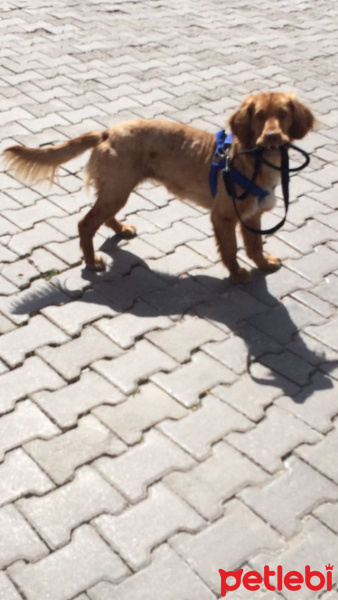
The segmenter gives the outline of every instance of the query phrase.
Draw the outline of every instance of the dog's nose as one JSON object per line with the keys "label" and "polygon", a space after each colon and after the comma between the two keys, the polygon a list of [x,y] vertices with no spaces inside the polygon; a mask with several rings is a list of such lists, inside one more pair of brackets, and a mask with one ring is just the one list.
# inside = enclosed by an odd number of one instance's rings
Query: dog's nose
{"label": "dog's nose", "polygon": [[270,131],[272,132],[267,132],[264,137],[265,144],[269,146],[277,146],[279,145],[281,141],[281,137],[279,133],[278,132]]}

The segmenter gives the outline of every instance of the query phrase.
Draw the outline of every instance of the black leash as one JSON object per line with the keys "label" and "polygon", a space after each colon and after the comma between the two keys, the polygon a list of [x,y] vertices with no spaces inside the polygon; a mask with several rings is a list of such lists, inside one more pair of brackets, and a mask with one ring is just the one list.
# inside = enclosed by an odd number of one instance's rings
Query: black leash
{"label": "black leash", "polygon": [[[302,149],[292,144],[288,144],[280,147],[281,161],[281,165],[277,166],[266,160],[263,156],[264,148],[259,145],[252,149],[239,152],[230,161],[229,150],[225,154],[225,166],[222,171],[222,175],[226,190],[232,199],[235,212],[239,220],[244,227],[251,232],[257,234],[270,234],[274,233],[282,227],[286,220],[289,207],[289,176],[290,172],[296,172],[305,168],[310,163],[310,156]],[[252,192],[262,163],[272,168],[281,172],[281,181],[283,196],[285,212],[284,216],[281,221],[271,228],[262,230],[252,227],[243,221],[237,207],[237,200],[245,200]],[[251,155],[254,159],[254,171],[248,187],[240,194],[236,193],[235,187],[232,175],[232,165],[235,159],[241,155]],[[290,169],[288,149],[291,148],[304,156],[305,160],[300,166],[291,168]]]}

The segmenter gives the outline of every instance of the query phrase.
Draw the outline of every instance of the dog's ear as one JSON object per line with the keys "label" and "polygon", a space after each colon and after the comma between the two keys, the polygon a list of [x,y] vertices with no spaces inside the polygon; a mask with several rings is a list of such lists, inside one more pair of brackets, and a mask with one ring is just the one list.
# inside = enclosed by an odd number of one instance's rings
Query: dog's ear
{"label": "dog's ear", "polygon": [[254,111],[254,101],[251,96],[244,101],[236,112],[230,117],[229,122],[230,127],[232,132],[244,146],[249,147],[252,145],[252,138],[253,134],[252,129],[252,119]]}
{"label": "dog's ear", "polygon": [[298,101],[294,95],[290,95],[289,100],[289,104],[291,108],[292,114],[292,120],[291,125],[289,130],[289,134],[292,139],[300,139],[304,137],[310,130],[312,130],[316,123],[316,119],[309,108]]}

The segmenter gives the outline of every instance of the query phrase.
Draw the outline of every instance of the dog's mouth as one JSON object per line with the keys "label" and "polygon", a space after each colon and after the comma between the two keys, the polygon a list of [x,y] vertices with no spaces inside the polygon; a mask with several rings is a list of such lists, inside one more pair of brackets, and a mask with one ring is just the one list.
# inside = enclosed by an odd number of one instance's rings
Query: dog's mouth
{"label": "dog's mouth", "polygon": [[276,157],[280,156],[280,151],[281,145],[267,145],[265,146],[264,147],[264,153],[271,157]]}

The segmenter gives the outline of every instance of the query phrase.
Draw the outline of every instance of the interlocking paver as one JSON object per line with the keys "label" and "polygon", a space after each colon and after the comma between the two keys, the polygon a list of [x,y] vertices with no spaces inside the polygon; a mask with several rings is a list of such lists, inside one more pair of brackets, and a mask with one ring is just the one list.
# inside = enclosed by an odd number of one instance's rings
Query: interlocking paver
{"label": "interlocking paver", "polygon": [[252,422],[239,413],[212,395],[209,395],[202,400],[202,406],[185,418],[176,421],[166,420],[157,427],[198,460],[203,460],[210,455],[211,447],[213,443],[221,439],[231,431],[245,431],[252,426]]}
{"label": "interlocking paver", "polygon": [[29,400],[25,400],[18,403],[14,411],[8,413],[2,416],[0,422],[0,460],[3,460],[5,453],[10,450],[28,441],[38,437],[47,438],[51,438],[60,431],[46,416],[42,411]]}
{"label": "interlocking paver", "polygon": [[277,476],[260,488],[249,488],[240,493],[240,497],[258,514],[282,534],[290,539],[300,528],[300,521],[302,517],[310,512],[312,508],[325,501],[338,499],[338,486],[294,456],[284,462],[287,471]]}
{"label": "interlocking paver", "polygon": [[124,349],[131,347],[135,343],[135,339],[150,331],[166,329],[172,326],[172,321],[167,317],[156,313],[153,308],[144,302],[139,301],[135,307],[136,314],[129,314],[127,313],[121,314],[112,319],[100,319],[95,325],[99,330]]}
{"label": "interlocking paver", "polygon": [[[87,327],[82,332],[80,336],[72,340],[57,347],[52,347],[48,346],[38,349],[37,354],[66,380],[71,381],[79,377],[82,369],[89,365],[93,362],[102,358],[112,358],[119,355],[120,349],[110,340],[93,327]],[[0,356],[1,354],[1,346],[0,348]]]}
{"label": "interlocking paver", "polygon": [[[169,393],[186,407],[190,407],[197,404],[200,396],[208,391],[214,386],[221,383],[232,383],[236,376],[226,367],[222,365],[202,352],[196,352],[192,357],[190,361],[171,373],[161,373],[153,375],[150,379],[153,381],[168,393]],[[189,386],[186,385],[189,381]]]}
{"label": "interlocking paver", "polygon": [[206,519],[214,521],[223,515],[223,503],[229,498],[251,482],[260,483],[265,480],[266,476],[262,469],[235,449],[222,441],[213,446],[212,456],[185,473],[174,472],[166,476],[163,481],[172,490],[192,506]]}
{"label": "interlocking paver", "polygon": [[[71,542],[56,552],[33,564],[27,564],[19,563],[12,566],[9,570],[10,575],[13,580],[24,592],[29,600],[38,600],[42,597],[48,597],[52,600],[63,600],[67,597],[71,598],[99,582],[102,578],[114,582],[125,576],[128,572],[126,567],[116,554],[112,552],[92,528],[88,525],[84,525],[76,530]],[[58,585],[62,579],[62,586]]]}
{"label": "interlocking paver", "polygon": [[113,514],[121,512],[125,504],[125,500],[93,469],[87,465],[77,471],[73,481],[41,497],[33,497],[19,501],[17,505],[22,513],[44,540],[54,549],[64,545],[68,542],[73,529],[104,512]]}
{"label": "interlocking paver", "polygon": [[68,336],[53,324],[40,314],[31,319],[28,325],[18,328],[14,331],[2,336],[0,340],[0,356],[10,367],[15,367],[24,361],[26,355],[34,351],[41,346],[48,344],[62,344],[69,340]]}
{"label": "interlocking paver", "polygon": [[16,589],[13,584],[5,574],[4,572],[0,572],[0,596],[1,600],[22,600],[22,597]]}
{"label": "interlocking paver", "polygon": [[150,597],[155,597],[159,600],[185,600],[187,597],[190,600],[213,600],[215,597],[204,583],[185,562],[181,560],[173,550],[168,545],[164,545],[153,551],[152,563],[140,572],[135,574],[120,584],[114,587],[110,584],[106,582],[102,582],[92,588],[89,592],[90,600],[109,600],[113,597],[117,600],[128,600],[136,595],[139,600],[146,600]]}
{"label": "interlocking paver", "polygon": [[[143,431],[147,430],[152,426],[166,418],[175,419],[179,419],[187,414],[186,409],[172,398],[171,396],[150,382],[141,386],[135,394],[128,397],[126,401],[114,406],[109,406],[106,398],[105,403],[92,411],[98,418],[114,432],[126,443],[131,445],[140,441],[142,437]],[[110,394],[107,398],[111,399]]]}
{"label": "interlocking paver", "polygon": [[[317,570],[325,573],[325,564],[333,564],[332,557],[336,555],[338,548],[338,537],[329,529],[312,517],[306,517],[303,522],[303,526],[301,532],[287,548],[281,552],[274,554],[261,553],[251,559],[250,562],[255,570],[262,572],[264,565],[269,565],[270,569],[275,570],[277,565],[282,565],[284,572],[296,570],[304,573],[304,556],[306,556],[306,564],[310,564],[311,570]],[[305,586],[302,586],[302,596],[305,600],[318,597],[318,594],[315,594]],[[289,600],[294,599],[294,592],[287,590],[284,586],[283,595]],[[333,582],[337,582],[337,574],[333,569]]]}
{"label": "interlocking paver", "polygon": [[135,392],[138,381],[147,380],[151,374],[161,370],[169,371],[175,369],[178,363],[146,340],[142,340],[135,345],[133,350],[120,356],[113,360],[101,360],[93,363],[93,368],[99,373],[109,380],[125,393],[128,394]]}
{"label": "interlocking paver", "polygon": [[11,504],[0,509],[0,527],[2,535],[0,541],[0,567],[3,568],[18,560],[25,559],[33,561],[38,560],[45,556],[48,552],[47,548],[38,536],[25,520],[16,508]]}
{"label": "interlocking paver", "polygon": [[46,390],[32,394],[31,397],[41,408],[45,412],[62,428],[68,428],[76,424],[80,416],[85,414],[92,409],[102,404],[99,409],[109,412],[110,404],[114,405],[123,400],[123,395],[108,381],[92,371],[85,371],[78,381],[53,392]]}
{"label": "interlocking paver", "polygon": [[318,443],[314,445],[307,446],[307,445],[300,446],[296,451],[297,455],[328,477],[338,482],[338,473],[336,463],[334,457],[336,456],[338,445],[338,436],[337,421],[335,428],[327,434],[328,435]]}
{"label": "interlocking paver", "polygon": [[233,445],[267,470],[272,473],[278,470],[281,466],[281,458],[287,454],[301,443],[306,441],[310,443],[320,442],[321,436],[302,421],[296,418],[292,414],[273,406],[266,411],[266,418],[261,421],[255,428],[244,433],[230,433],[227,437],[227,441]]}
{"label": "interlocking paver", "polygon": [[25,449],[50,476],[56,483],[61,484],[67,481],[73,474],[75,469],[80,466],[95,459],[102,454],[114,455],[118,454],[124,450],[124,444],[116,438],[113,434],[91,415],[81,418],[77,427],[67,432],[53,438],[47,441],[41,440],[35,440],[24,445]]}
{"label": "interlocking paver", "polygon": [[36,391],[43,389],[47,389],[52,390],[61,387],[64,383],[60,376],[47,365],[39,357],[32,357],[27,359],[23,365],[14,370],[7,372],[0,376],[0,414],[7,412],[14,408],[16,401]]}
{"label": "interlocking paver", "polygon": [[[220,580],[218,569],[231,570],[237,569],[251,556],[263,547],[272,551],[276,551],[283,546],[281,539],[274,530],[250,510],[238,501],[234,500],[228,503],[225,515],[206,529],[194,536],[184,533],[174,537],[170,543],[179,554],[202,578],[211,588],[215,593],[220,594]],[[225,539],[227,543],[223,544]]]}
{"label": "interlocking paver", "polygon": [[194,465],[193,459],[185,452],[181,448],[157,431],[153,430],[146,434],[143,441],[136,445],[126,453],[118,457],[111,459],[104,457],[94,463],[99,472],[126,496],[128,500],[135,503],[140,500],[146,495],[148,486],[168,473],[173,470],[186,470]]}
{"label": "interlocking paver", "polygon": [[146,337],[154,344],[173,357],[181,362],[185,362],[189,360],[192,352],[194,350],[206,342],[211,341],[223,340],[226,336],[223,332],[208,322],[196,317],[192,317],[183,319],[177,323],[175,327],[170,328],[165,331],[156,331],[149,333]]}
{"label": "interlocking paver", "polygon": [[[158,483],[150,488],[148,498],[127,510],[119,516],[102,515],[93,521],[101,534],[119,553],[133,569],[137,569],[149,562],[151,549],[155,546],[166,540],[180,530],[195,531],[203,526],[204,520],[190,507],[162,484]],[[143,529],[142,524],[149,521],[150,517],[153,525],[151,528]]]}
{"label": "interlocking paver", "polygon": [[[266,276],[254,267],[252,283],[235,286],[219,258],[209,211],[182,201],[160,184],[145,180],[130,196],[117,218],[137,226],[138,237],[122,240],[104,225],[95,235],[94,246],[107,263],[106,271],[95,274],[84,267],[76,224],[92,207],[96,190],[86,194],[81,177],[89,152],[63,165],[52,188],[19,181],[7,170],[0,173],[0,512],[12,515],[1,528],[0,549],[6,559],[0,575],[0,600],[112,600],[155,598],[162,600],[212,599],[220,596],[219,568],[260,569],[266,564],[304,571],[305,564],[323,571],[337,553],[337,419],[338,359],[336,310],[338,306],[338,161],[337,56],[336,5],[325,0],[304,3],[232,0],[218,2],[216,12],[211,1],[139,3],[95,1],[95,10],[60,0],[51,7],[43,0],[30,5],[21,0],[1,4],[0,151],[16,143],[32,147],[65,141],[79,135],[140,117],[180,121],[213,133],[223,126],[247,94],[270,89],[294,90],[320,120],[319,128],[298,143],[312,155],[310,164],[290,180],[290,208],[285,226],[273,236],[264,236],[264,251],[282,257],[283,268]],[[302,599],[337,600],[337,572],[333,571],[335,588],[332,592],[301,590]],[[262,584],[256,600],[292,599],[289,590],[267,591]],[[229,594],[233,600],[249,600],[253,593],[242,586]],[[270,223],[283,217],[280,185]],[[240,263],[249,264],[238,235]],[[32,538],[40,545],[41,555],[32,551]],[[290,152],[291,166],[298,162]]]}
{"label": "interlocking paver", "polygon": [[16,499],[23,495],[43,494],[53,489],[53,484],[47,476],[29,456],[20,448],[6,454],[4,462],[0,466],[0,506]]}

